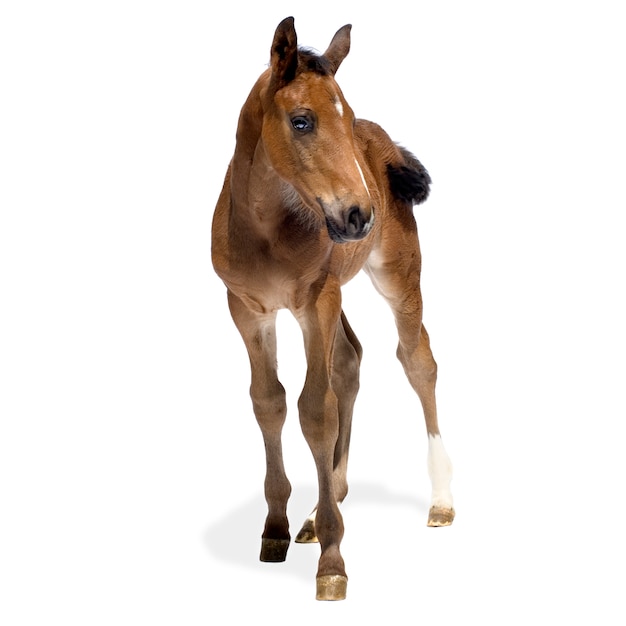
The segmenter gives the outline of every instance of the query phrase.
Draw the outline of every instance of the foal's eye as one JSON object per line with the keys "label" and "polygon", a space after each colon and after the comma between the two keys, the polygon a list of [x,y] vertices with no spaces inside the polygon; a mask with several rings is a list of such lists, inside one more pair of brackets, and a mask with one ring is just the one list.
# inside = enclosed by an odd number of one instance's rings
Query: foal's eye
{"label": "foal's eye", "polygon": [[296,116],[291,119],[291,123],[294,129],[301,133],[305,133],[313,131],[313,122],[310,118],[303,116]]}

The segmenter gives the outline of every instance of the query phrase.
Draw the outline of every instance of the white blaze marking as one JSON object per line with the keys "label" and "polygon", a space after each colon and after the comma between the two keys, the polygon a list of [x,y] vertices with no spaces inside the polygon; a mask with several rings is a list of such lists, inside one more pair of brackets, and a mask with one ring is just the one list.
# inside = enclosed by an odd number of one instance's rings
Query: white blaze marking
{"label": "white blaze marking", "polygon": [[341,102],[338,97],[335,100],[335,106],[341,118],[344,114],[344,110]]}
{"label": "white blaze marking", "polygon": [[362,180],[364,186],[368,194],[369,195],[370,195],[368,186],[367,185],[363,172],[356,158],[355,159],[355,163],[356,165]]}
{"label": "white blaze marking", "polygon": [[453,508],[452,496],[449,485],[452,478],[452,466],[439,435],[428,437],[429,446],[428,455],[428,470],[432,485],[432,493],[431,506],[437,506],[447,508]]}

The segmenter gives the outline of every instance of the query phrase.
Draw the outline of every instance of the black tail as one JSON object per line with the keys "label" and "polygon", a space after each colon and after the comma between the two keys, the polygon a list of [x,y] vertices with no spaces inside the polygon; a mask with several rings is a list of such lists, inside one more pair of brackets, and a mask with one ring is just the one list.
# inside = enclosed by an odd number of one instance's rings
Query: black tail
{"label": "black tail", "polygon": [[387,164],[387,173],[392,194],[398,199],[413,204],[419,204],[425,201],[429,195],[431,180],[429,173],[426,169],[414,155],[404,148],[400,147],[404,162],[399,164]]}

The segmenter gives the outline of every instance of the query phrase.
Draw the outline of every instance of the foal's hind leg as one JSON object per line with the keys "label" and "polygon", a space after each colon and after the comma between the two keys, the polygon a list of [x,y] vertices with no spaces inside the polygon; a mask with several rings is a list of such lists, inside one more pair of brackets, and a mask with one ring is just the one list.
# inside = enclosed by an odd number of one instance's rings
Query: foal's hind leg
{"label": "foal's hind leg", "polygon": [[[353,409],[359,387],[359,373],[362,354],[362,347],[342,311],[334,346],[332,376],[331,383],[337,397],[339,418],[339,432],[334,454],[333,473],[333,480],[335,493],[338,503],[342,503],[348,493],[347,468]],[[318,541],[315,531],[315,525],[316,507],[304,523],[295,541],[299,543],[313,543]]]}
{"label": "foal's hind leg", "polygon": [[268,512],[262,537],[261,561],[278,562],[285,560],[290,540],[286,510],[291,488],[285,472],[282,455],[281,435],[286,416],[286,404],[285,391],[277,376],[276,351],[275,314],[259,314],[252,311],[238,298],[229,291],[228,299],[232,317],[244,340],[249,356],[251,368],[251,380],[250,393],[256,418],[262,432],[266,453],[265,495],[268,506]]}
{"label": "foal's hind leg", "polygon": [[384,239],[370,257],[365,269],[377,290],[384,296],[393,311],[399,335],[397,354],[411,385],[418,395],[423,408],[428,436],[428,468],[432,486],[432,494],[428,522],[428,526],[446,526],[451,524],[455,515],[450,487],[452,475],[452,466],[443,445],[439,429],[435,393],[437,366],[432,354],[428,335],[422,323],[422,302],[420,288],[420,275],[421,263],[416,228],[413,222],[412,228],[405,222],[401,227],[398,223],[390,225],[387,231],[387,248]]}
{"label": "foal's hind leg", "polygon": [[397,355],[403,366],[410,383],[417,393],[421,401],[425,415],[429,446],[428,451],[428,467],[432,488],[431,504],[428,522],[429,526],[446,526],[451,524],[455,515],[450,488],[450,483],[452,476],[452,466],[442,442],[438,424],[435,396],[435,388],[437,373],[437,367],[430,348],[429,338],[423,323],[418,333],[418,342],[413,348],[413,341],[403,342],[402,338],[401,323],[398,323],[400,338]]}

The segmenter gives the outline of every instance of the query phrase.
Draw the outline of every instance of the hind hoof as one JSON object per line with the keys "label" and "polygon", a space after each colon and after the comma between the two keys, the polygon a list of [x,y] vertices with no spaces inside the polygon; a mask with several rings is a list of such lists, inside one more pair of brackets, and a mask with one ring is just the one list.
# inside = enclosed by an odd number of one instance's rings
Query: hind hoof
{"label": "hind hoof", "polygon": [[428,522],[428,527],[442,527],[451,525],[454,519],[455,515],[454,509],[435,506],[430,508]]}
{"label": "hind hoof", "polygon": [[316,535],[314,524],[313,520],[307,519],[304,524],[302,528],[295,539],[296,543],[316,543],[319,541]]}
{"label": "hind hoof", "polygon": [[262,538],[262,544],[260,556],[260,560],[264,562],[281,562],[285,561],[290,541],[289,539],[278,539]]}
{"label": "hind hoof", "polygon": [[347,584],[347,577],[342,575],[326,575],[317,577],[317,589],[316,600],[331,601],[343,600],[346,598]]}

